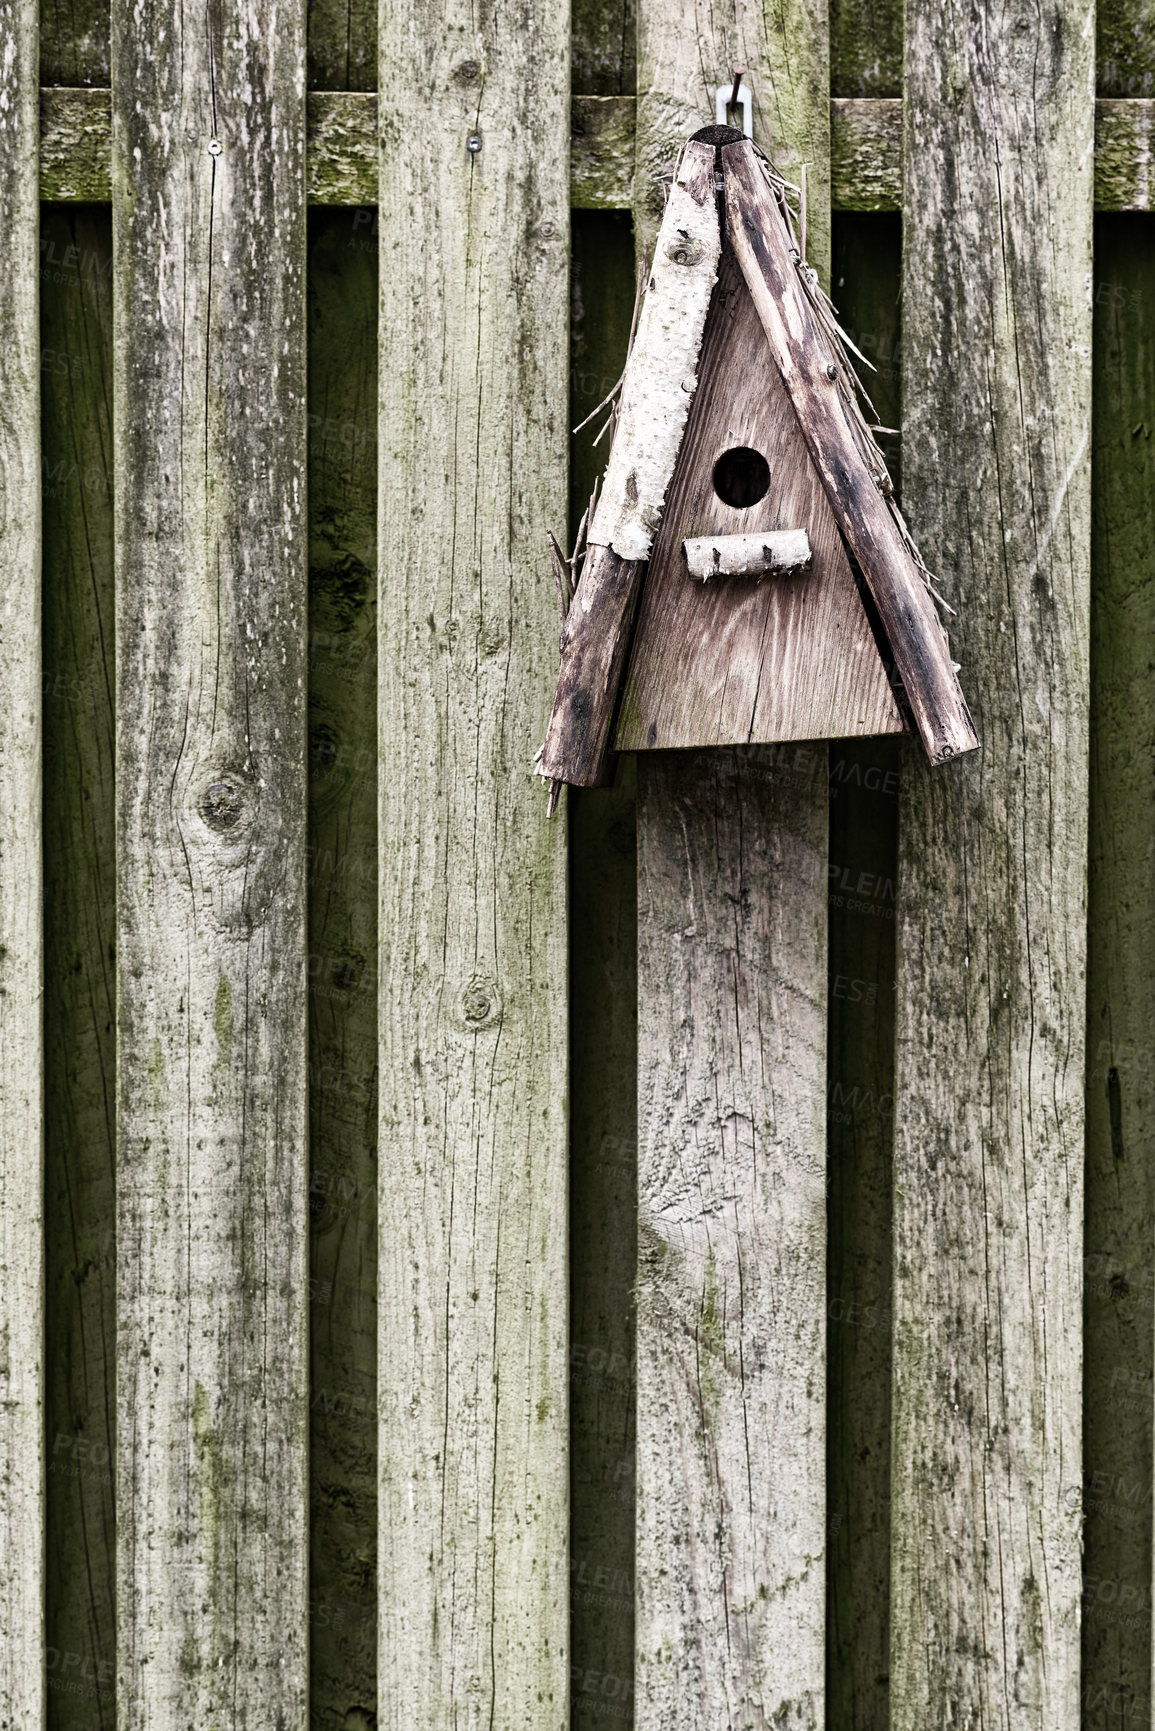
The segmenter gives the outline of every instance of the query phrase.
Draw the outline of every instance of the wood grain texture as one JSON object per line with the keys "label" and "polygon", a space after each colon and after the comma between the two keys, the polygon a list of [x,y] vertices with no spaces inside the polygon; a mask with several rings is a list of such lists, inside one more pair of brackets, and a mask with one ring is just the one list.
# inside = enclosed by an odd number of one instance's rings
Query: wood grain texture
{"label": "wood grain texture", "polygon": [[45,988],[46,1410],[47,1513],[46,1652],[53,1731],[115,1731],[115,1544],[113,1490],[115,1451],[115,840],[113,704],[114,678],[111,223],[109,210],[87,207],[42,212],[41,373],[43,408],[44,589],[43,606]]}
{"label": "wood grain texture", "polygon": [[[380,385],[380,1250],[380,1596],[379,1725],[563,1728],[568,1718],[567,1644],[566,904],[564,824],[549,824],[531,759],[549,710],[558,616],[545,535],[565,523],[568,236],[568,11],[550,3],[514,32],[503,15],[389,2],[381,11],[381,212]],[[446,92],[436,112],[414,114],[413,87]]]}
{"label": "wood grain texture", "polygon": [[304,10],[295,4],[217,7],[190,23],[163,0],[114,16],[115,421],[117,522],[118,1196],[118,1716],[125,1731],[302,1724],[306,1710],[307,1234],[305,916],[305,401]]}
{"label": "wood grain texture", "polygon": [[825,1211],[824,1102],[826,955],[826,763],[806,747],[639,756],[639,1117],[637,1727],[819,1726],[823,1723],[825,1475]]}
{"label": "wood grain texture", "polygon": [[43,1723],[46,1690],[43,1660],[44,1517],[43,1412],[44,1393],[42,956],[40,359],[37,242],[37,13],[27,0],[0,0],[0,229],[5,239],[5,262],[0,281],[0,576],[0,1391],[0,1686],[0,1726],[5,1731],[37,1731]]}
{"label": "wood grain texture", "polygon": [[377,242],[371,210],[316,212],[309,224],[309,826],[308,830],[310,1211],[310,1701],[314,1731],[346,1731],[348,1710],[376,1711],[376,1417],[377,1119],[376,770]]}
{"label": "wood grain texture", "polygon": [[1151,1028],[1155,1025],[1155,918],[1146,888],[1152,852],[1151,810],[1155,810],[1155,727],[1149,671],[1155,655],[1155,541],[1152,536],[1152,501],[1155,496],[1155,310],[1151,300],[1155,247],[1150,219],[1107,217],[1096,222],[1095,255],[1090,801],[1085,1285],[1084,1462],[1085,1505],[1082,1685],[1086,1726],[1150,1721],[1153,1419],[1152,1373],[1155,1356],[1155,1088],[1149,1058]]}
{"label": "wood grain texture", "polygon": [[[828,1297],[828,1557],[827,1722],[841,1731],[888,1731],[890,1524],[890,1478],[895,924],[897,867],[897,818],[902,748],[899,739],[834,743],[830,748],[828,1071],[827,1107],[829,1248]],[[844,329],[877,369],[869,375],[872,398],[884,424],[897,425],[900,413],[900,319],[901,225],[894,216],[835,215],[832,288]],[[887,452],[897,486],[899,465]]]}
{"label": "wood grain texture", "polygon": [[715,123],[715,89],[731,79],[735,66],[747,67],[754,100],[754,137],[792,181],[806,164],[809,209],[807,255],[824,280],[829,272],[830,150],[830,71],[826,0],[786,0],[773,11],[738,6],[737,0],[714,0],[705,10],[689,0],[663,4],[639,4],[637,31],[637,129],[634,213],[638,246],[651,245],[662,214],[664,189],[683,141],[700,127]]}
{"label": "wood grain texture", "polygon": [[924,1731],[949,1705],[957,1722],[1061,1730],[1079,1725],[1081,1294],[1087,805],[1092,14],[1082,0],[1057,0],[1028,34],[996,6],[960,10],[912,0],[906,10],[903,496],[953,605],[952,648],[974,700],[983,750],[967,762],[931,776],[915,761],[904,764],[898,931],[891,1727]]}
{"label": "wood grain texture", "polygon": [[890,490],[877,451],[869,464],[853,421],[853,385],[831,358],[830,347],[801,288],[790,237],[776,197],[751,147],[743,141],[720,149],[731,240],[804,439],[838,521],[839,529],[865,580],[912,719],[932,762],[939,763],[975,748],[977,740],[934,603],[887,495]]}
{"label": "wood grain texture", "polygon": [[[645,575],[615,736],[616,750],[667,749],[899,732],[903,725],[831,511],[733,253],[725,252],[707,321],[698,383],[661,527]],[[701,584],[689,578],[682,543],[687,536],[799,529],[809,536],[813,559],[808,569],[777,573],[760,581],[734,576]],[[770,488],[762,500],[743,509],[725,504],[713,486],[715,462],[735,446],[756,449],[770,464]]]}

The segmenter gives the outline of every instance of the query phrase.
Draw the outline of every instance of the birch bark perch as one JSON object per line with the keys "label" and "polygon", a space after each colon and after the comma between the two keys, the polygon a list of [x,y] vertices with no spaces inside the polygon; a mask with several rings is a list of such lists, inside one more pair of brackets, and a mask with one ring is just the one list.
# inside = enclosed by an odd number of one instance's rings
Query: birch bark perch
{"label": "birch bark perch", "polygon": [[683,434],[696,378],[698,356],[720,251],[712,146],[691,142],[686,147],[658,237],[651,274],[623,384],[620,415],[603,487],[589,532],[590,548],[562,633],[562,666],[541,760],[541,774],[576,785],[595,786],[602,772],[638,593],[640,565],[648,557]]}
{"label": "birch bark perch", "polygon": [[1093,9],[1087,0],[1049,0],[1029,34],[998,4],[967,7],[909,0],[907,14],[903,308],[904,490],[934,563],[957,574],[956,652],[965,665],[983,738],[983,753],[941,777],[912,762],[904,773],[900,844],[896,1089],[892,1701],[893,1731],[920,1731],[943,1720],[1023,1731],[1074,1731],[1080,1724],[1082,1306],[1088,678]]}
{"label": "birch bark perch", "polygon": [[304,4],[248,0],[193,16],[173,0],[145,0],[113,11],[118,881],[118,1721],[125,1731],[302,1726],[307,1718],[307,1292],[305,795]]}
{"label": "birch bark perch", "polygon": [[834,363],[799,282],[788,232],[775,195],[751,144],[743,141],[721,147],[730,237],[808,447],[846,538],[870,589],[920,735],[933,763],[973,750],[978,743],[930,594],[887,502],[868,471],[847,410],[852,385]]}
{"label": "birch bark perch", "polygon": [[38,13],[31,0],[4,0],[0,7],[0,230],[5,240],[4,268],[0,273],[0,716],[0,1724],[35,1731],[44,1723],[43,1595],[44,1579],[42,1143],[41,698],[40,368],[38,230]]}
{"label": "birch bark perch", "polygon": [[733,575],[761,576],[773,571],[793,571],[805,568],[811,562],[811,547],[806,531],[800,529],[710,537],[696,537],[685,540],[683,546],[689,573],[703,582],[714,576]]}

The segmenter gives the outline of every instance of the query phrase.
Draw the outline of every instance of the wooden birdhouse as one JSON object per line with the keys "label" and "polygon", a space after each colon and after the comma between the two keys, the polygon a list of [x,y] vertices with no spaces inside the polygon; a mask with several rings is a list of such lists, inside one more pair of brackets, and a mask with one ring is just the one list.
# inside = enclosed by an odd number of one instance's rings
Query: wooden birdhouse
{"label": "wooden birdhouse", "polygon": [[608,469],[590,520],[579,578],[565,613],[557,694],[538,767],[553,781],[595,786],[612,752],[918,732],[933,763],[945,762],[978,744],[923,565],[895,505],[886,468],[862,408],[844,337],[798,244],[787,185],[753,143],[733,128],[715,125],[695,134],[685,147],[669,196],[623,381]]}

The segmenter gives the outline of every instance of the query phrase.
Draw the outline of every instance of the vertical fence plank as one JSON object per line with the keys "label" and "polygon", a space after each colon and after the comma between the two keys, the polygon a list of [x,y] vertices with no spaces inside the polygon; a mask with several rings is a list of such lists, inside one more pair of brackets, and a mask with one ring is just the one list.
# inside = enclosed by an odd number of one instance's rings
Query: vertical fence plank
{"label": "vertical fence plank", "polygon": [[166,0],[145,0],[113,14],[118,876],[118,1711],[124,1728],[300,1726],[306,1713],[307,1207],[305,1100],[305,820],[304,5],[212,5],[194,18]]}
{"label": "vertical fence plank", "polygon": [[643,1727],[822,1723],[824,1662],[826,751],[806,746],[639,757],[639,1120],[637,1724]]}
{"label": "vertical fence plank", "polygon": [[949,1707],[957,1722],[1065,1731],[1079,1723],[1081,1304],[1087,796],[1091,189],[1093,13],[1086,0],[1052,0],[1030,25],[990,4],[978,9],[908,0],[904,105],[904,499],[926,557],[958,611],[950,637],[983,744],[971,760],[934,771],[909,754],[903,780],[897,1028],[892,1726],[922,1731]]}
{"label": "vertical fence plank", "polygon": [[519,22],[457,3],[438,13],[410,0],[381,7],[380,590],[380,1522],[381,1585],[380,1724],[559,1728],[567,1722],[566,1011],[565,826],[548,822],[530,763],[544,733],[556,665],[558,619],[544,536],[566,523],[569,8],[554,0]]}
{"label": "vertical fence plank", "polygon": [[43,1469],[42,1032],[40,578],[40,406],[38,302],[38,14],[28,0],[0,0],[0,229],[5,241],[4,269],[0,272],[0,703],[0,1632],[0,1727],[7,1731],[35,1731],[43,1722],[44,1473]]}
{"label": "vertical fence plank", "polygon": [[[829,1188],[828,1381],[828,1589],[827,1718],[838,1731],[885,1731],[888,1723],[891,1361],[891,1243],[894,1047],[895,894],[900,740],[835,741],[830,752],[828,1155]],[[898,216],[835,214],[832,294],[843,326],[877,370],[869,374],[871,396],[883,425],[896,426],[899,409],[898,330],[901,230]],[[898,465],[890,448],[887,462],[897,486]]]}
{"label": "vertical fence plank", "polygon": [[[727,1724],[754,1703],[768,1722],[817,1723],[823,1714],[825,1465],[826,752],[818,749],[639,756],[639,1192],[637,1520],[637,1724]],[[644,4],[639,8],[636,221],[639,241],[651,239],[662,205],[661,175],[689,131],[714,118],[714,90],[741,64],[755,92],[755,135],[784,164],[808,163],[808,253],[826,280],[829,263],[829,69],[825,4],[798,0],[770,25],[763,15],[714,9],[706,35],[692,7]]]}
{"label": "vertical fence plank", "polygon": [[1096,223],[1090,858],[1088,901],[1087,1193],[1086,1201],[1084,1437],[1085,1506],[1083,1676],[1086,1728],[1151,1725],[1151,1671],[1153,1268],[1155,1261],[1155,1079],[1150,1058],[1155,1011],[1155,916],[1149,892],[1155,805],[1155,716],[1150,671],[1155,658],[1155,550],[1151,530],[1155,480],[1155,225],[1150,217],[1100,216]]}
{"label": "vertical fence plank", "polygon": [[903,0],[830,0],[831,64],[831,94],[836,97],[892,97],[901,95],[903,46]]}
{"label": "vertical fence plank", "polygon": [[310,1676],[311,1722],[318,1731],[345,1731],[346,1714],[359,1707],[369,1725],[376,1700],[377,982],[376,931],[376,433],[377,245],[374,210],[313,211],[309,246],[309,884],[310,1342]]}
{"label": "vertical fence plank", "polygon": [[45,1204],[47,1542],[46,1663],[53,1731],[114,1731],[115,1624],[113,1470],[115,1435],[115,882],[113,698],[114,678],[111,229],[108,208],[75,206],[42,212],[42,337],[44,558]]}

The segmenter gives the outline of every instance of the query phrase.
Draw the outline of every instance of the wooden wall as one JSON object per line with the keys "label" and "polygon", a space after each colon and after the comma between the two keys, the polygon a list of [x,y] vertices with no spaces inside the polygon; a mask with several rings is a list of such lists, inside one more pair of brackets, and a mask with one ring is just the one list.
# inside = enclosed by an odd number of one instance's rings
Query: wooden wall
{"label": "wooden wall", "polygon": [[[194,495],[175,501],[185,588],[123,469],[127,403],[161,451],[173,330],[151,327],[151,373],[130,341],[136,311],[107,203],[36,204],[29,168],[36,85],[36,9],[0,6],[14,258],[3,296],[0,803],[0,908],[21,942],[0,953],[0,1504],[0,1727],[243,1724],[581,1726],[720,1722],[739,1696],[775,1722],[863,1731],[987,1721],[1024,1731],[1151,1726],[1155,1186],[1152,649],[1155,626],[1155,218],[1090,210],[1092,97],[1121,102],[1138,130],[1155,95],[1155,21],[1145,0],[1099,0],[1093,87],[1088,10],[1065,0],[1024,22],[894,0],[791,3],[776,34],[724,5],[702,23],[680,0],[580,0],[572,14],[571,90],[616,127],[612,174],[566,218],[565,15],[544,7],[514,39],[498,16],[327,4],[286,16],[308,90],[381,93],[383,204],[299,209],[307,401],[282,377],[281,410],[307,424],[306,518],[269,566],[286,609],[307,564],[307,615],[292,627],[307,715],[269,659],[269,593],[195,586],[208,569]],[[540,532],[576,525],[603,457],[574,426],[617,379],[629,330],[635,267],[677,139],[737,64],[753,68],[757,135],[809,171],[811,249],[872,375],[906,510],[960,615],[952,636],[985,741],[981,758],[929,778],[909,744],[829,742],[750,764],[620,763],[613,788],[580,793],[550,828],[528,766],[549,706],[556,628]],[[645,1211],[661,1159],[708,1119],[652,1114],[683,1035],[687,1001],[707,1031],[734,956],[769,1029],[803,1000],[815,1027],[767,1150],[826,1203],[827,1232],[775,1276],[813,1370],[810,1405],[790,1420],[802,1490],[777,1516],[811,1551],[727,1671],[728,1571],[686,1564],[677,1537],[704,1485],[726,1493],[733,1464],[680,1468],[704,1435],[654,1393],[672,1320],[638,1240],[639,1132]],[[261,1034],[261,1004],[218,995],[183,1128],[163,1093],[190,1016],[177,970],[157,982],[139,960],[173,932],[126,920],[176,831],[133,704],[154,683],[171,707],[188,667],[161,652],[182,595],[241,692],[249,630],[261,635],[284,738],[272,741],[299,936],[278,1016],[301,1046],[287,1105],[264,1087],[276,1064],[225,1056]],[[830,208],[831,94],[905,134],[907,211]],[[105,89],[116,57],[107,6],[43,0],[39,83]],[[245,422],[245,395],[197,424],[211,514],[239,450],[257,475],[278,452],[271,421]],[[263,1441],[188,1383],[183,1314],[235,1353],[231,1378]],[[728,1317],[703,1288],[678,1327],[729,1388]],[[192,1463],[192,1502],[163,1473],[136,1502],[145,1446]],[[157,1122],[190,1179],[158,1225]],[[270,227],[249,259],[256,277],[296,265],[295,238]],[[178,195],[238,196],[192,145]],[[223,82],[219,117],[194,106],[188,135],[236,146]],[[264,1146],[273,1178],[243,1192],[219,1172]],[[197,1279],[148,1268],[179,1226]],[[775,1541],[725,1505],[719,1547]],[[113,191],[124,236],[134,172],[122,129]],[[33,524],[37,414],[43,520],[41,596]],[[130,597],[159,608],[140,662]],[[214,926],[211,883],[176,950]],[[247,1584],[224,1566],[247,1545],[267,1560]],[[205,1646],[172,1645],[166,1594]],[[692,884],[701,926],[669,961]],[[206,1135],[219,1138],[218,1176],[191,1158]],[[227,944],[256,945],[267,902]],[[206,317],[226,317],[201,262]],[[727,820],[747,822],[741,870]],[[273,100],[297,101],[282,64]]]}

